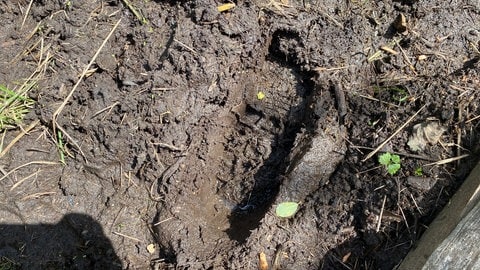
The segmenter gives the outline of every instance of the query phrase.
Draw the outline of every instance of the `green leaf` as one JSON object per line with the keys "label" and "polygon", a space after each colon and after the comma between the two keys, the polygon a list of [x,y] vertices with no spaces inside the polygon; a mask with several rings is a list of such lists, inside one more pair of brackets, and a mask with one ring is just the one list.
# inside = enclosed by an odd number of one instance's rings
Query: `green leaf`
{"label": "green leaf", "polygon": [[400,156],[395,154],[393,155],[391,155],[391,159],[392,163],[399,164],[400,164]]}
{"label": "green leaf", "polygon": [[397,173],[401,166],[401,165],[397,163],[395,164],[391,164],[387,166],[387,170],[390,175],[393,175]]}
{"label": "green leaf", "polygon": [[384,153],[379,156],[379,160],[378,160],[381,165],[383,165],[388,166],[391,162],[391,158],[392,158],[390,153],[386,152],[387,153]]}
{"label": "green leaf", "polygon": [[421,167],[417,167],[414,172],[414,175],[417,176],[422,176],[423,174],[423,168]]}
{"label": "green leaf", "polygon": [[260,91],[257,93],[257,99],[259,100],[263,100],[265,97],[266,96],[264,92]]}
{"label": "green leaf", "polygon": [[291,217],[297,212],[299,205],[297,202],[282,202],[276,207],[276,211],[275,212],[278,217],[285,218],[289,218]]}

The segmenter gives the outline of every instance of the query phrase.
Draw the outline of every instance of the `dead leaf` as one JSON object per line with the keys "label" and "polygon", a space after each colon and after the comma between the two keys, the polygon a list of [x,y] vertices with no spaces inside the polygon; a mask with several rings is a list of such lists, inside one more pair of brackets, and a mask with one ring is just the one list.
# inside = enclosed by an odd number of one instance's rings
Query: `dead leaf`
{"label": "dead leaf", "polygon": [[155,244],[148,244],[146,248],[149,253],[151,254],[155,253]]}
{"label": "dead leaf", "polygon": [[437,143],[441,137],[441,136],[446,130],[446,128],[442,126],[437,122],[424,122],[414,126],[412,134],[409,139],[408,145],[412,151],[423,151],[429,142],[432,145]]}
{"label": "dead leaf", "polygon": [[259,270],[268,270],[269,268],[269,266],[267,261],[266,254],[264,252],[260,252],[262,253],[259,253]]}

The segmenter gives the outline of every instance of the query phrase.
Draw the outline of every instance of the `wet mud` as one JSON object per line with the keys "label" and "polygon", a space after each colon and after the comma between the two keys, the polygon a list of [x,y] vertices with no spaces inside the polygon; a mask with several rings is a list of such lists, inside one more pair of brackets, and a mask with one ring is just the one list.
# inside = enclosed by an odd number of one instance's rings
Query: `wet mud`
{"label": "wet mud", "polygon": [[[41,268],[48,261],[61,268],[104,267],[107,259],[121,269],[256,269],[265,261],[270,269],[393,269],[403,258],[435,216],[447,202],[478,159],[480,122],[478,61],[480,44],[479,5],[472,1],[430,3],[426,1],[235,1],[235,8],[219,13],[220,2],[208,0],[186,1],[32,1],[0,2],[0,20],[3,25],[0,35],[0,83],[13,87],[33,74],[40,74],[36,87],[27,94],[36,101],[20,127],[3,132],[2,145],[8,144],[32,122],[40,121],[0,158],[0,235],[0,263],[11,261],[18,269],[33,269],[32,260]],[[444,131],[439,139],[416,152],[408,147],[415,125],[434,121]],[[387,152],[400,155],[402,168],[393,176],[377,161],[380,154]],[[293,218],[283,219],[275,216],[275,206],[284,201],[299,202],[300,208]],[[62,235],[59,220],[83,216],[94,232],[81,226]],[[93,232],[103,245],[96,246],[91,238]],[[14,229],[20,238],[5,236]],[[36,238],[32,234],[53,236]],[[50,246],[53,252],[41,253]]]}

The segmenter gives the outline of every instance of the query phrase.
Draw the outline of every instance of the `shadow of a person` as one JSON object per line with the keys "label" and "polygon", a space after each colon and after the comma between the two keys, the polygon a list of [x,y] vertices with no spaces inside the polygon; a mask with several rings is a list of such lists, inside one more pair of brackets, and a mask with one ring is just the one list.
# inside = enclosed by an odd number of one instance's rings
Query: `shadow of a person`
{"label": "shadow of a person", "polygon": [[28,224],[22,225],[0,224],[0,269],[122,269],[122,263],[116,254],[110,241],[104,234],[101,225],[88,215],[74,213],[66,215],[58,224]]}

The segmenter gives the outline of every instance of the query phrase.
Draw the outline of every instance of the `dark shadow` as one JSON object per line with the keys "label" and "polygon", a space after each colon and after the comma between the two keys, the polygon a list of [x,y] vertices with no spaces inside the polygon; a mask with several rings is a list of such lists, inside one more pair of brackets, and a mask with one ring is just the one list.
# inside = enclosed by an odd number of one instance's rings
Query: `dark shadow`
{"label": "dark shadow", "polygon": [[82,214],[67,214],[58,224],[40,224],[16,225],[0,224],[0,269],[118,269],[122,269],[122,264],[119,258],[115,253],[110,241],[104,234],[101,225],[89,216]]}
{"label": "dark shadow", "polygon": [[464,62],[462,68],[456,70],[450,75],[457,76],[462,76],[462,75],[467,73],[470,70],[477,70],[480,65],[478,64],[480,61],[480,56],[476,56]]}

